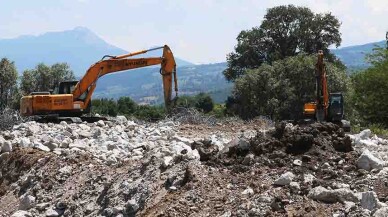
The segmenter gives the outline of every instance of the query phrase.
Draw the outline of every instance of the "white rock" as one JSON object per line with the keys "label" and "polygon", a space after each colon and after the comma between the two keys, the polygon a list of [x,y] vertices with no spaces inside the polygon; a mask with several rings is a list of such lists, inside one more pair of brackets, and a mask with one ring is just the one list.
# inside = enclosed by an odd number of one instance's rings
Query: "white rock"
{"label": "white rock", "polygon": [[116,119],[117,122],[121,124],[127,123],[128,122],[126,117],[124,116],[117,116]]}
{"label": "white rock", "polygon": [[35,197],[30,195],[25,195],[20,198],[19,209],[22,210],[27,210],[33,207],[35,203]]}
{"label": "white rock", "polygon": [[346,201],[344,202],[345,208],[345,213],[348,213],[357,206],[356,205],[354,202]]}
{"label": "white rock", "polygon": [[60,213],[56,210],[52,209],[48,209],[45,213],[46,217],[56,217],[60,216]]}
{"label": "white rock", "polygon": [[370,138],[371,134],[372,133],[370,129],[366,129],[364,130],[357,135],[360,139],[366,139]]}
{"label": "white rock", "polygon": [[297,159],[293,161],[293,164],[297,166],[301,166],[302,165],[302,161],[298,159]]}
{"label": "white rock", "polygon": [[372,154],[370,151],[366,149],[363,152],[357,161],[357,164],[358,168],[367,170],[369,171],[373,169],[382,169],[385,163],[381,160],[374,156]]}
{"label": "white rock", "polygon": [[287,172],[283,174],[273,183],[276,185],[284,186],[285,185],[289,185],[292,181],[295,176],[292,172]]}
{"label": "white rock", "polygon": [[312,199],[324,202],[332,203],[349,201],[356,202],[359,200],[356,194],[354,193],[349,189],[341,189],[329,190],[321,186],[319,186],[310,190],[309,194],[308,192],[308,197]]}
{"label": "white rock", "polygon": [[90,131],[91,128],[87,125],[85,124],[79,124],[78,127],[85,131]]}
{"label": "white rock", "polygon": [[162,166],[165,168],[168,168],[171,164],[172,166],[172,163],[173,157],[169,156],[167,156],[163,158]]}
{"label": "white rock", "polygon": [[90,131],[82,130],[78,132],[78,135],[82,137],[83,138],[88,138],[92,137],[92,133]]}
{"label": "white rock", "polygon": [[2,152],[12,152],[12,145],[10,141],[5,141],[2,147]]}
{"label": "white rock", "polygon": [[74,143],[70,143],[69,146],[70,149],[75,148],[77,148],[81,150],[85,150],[87,147],[85,140],[81,140],[77,139],[72,142]]}
{"label": "white rock", "polygon": [[368,210],[372,211],[376,208],[377,208],[379,201],[377,196],[375,192],[371,191],[367,191],[369,192],[363,192],[362,194],[361,203],[361,207]]}
{"label": "white rock", "polygon": [[97,123],[97,126],[102,127],[106,126],[105,125],[104,121],[103,120],[99,120]]}
{"label": "white rock", "polygon": [[19,142],[19,146],[22,148],[26,148],[31,147],[31,142],[29,138],[24,137],[22,138],[21,138]]}
{"label": "white rock", "polygon": [[249,196],[254,194],[254,192],[252,188],[248,187],[248,188],[244,190],[241,194],[244,196]]}
{"label": "white rock", "polygon": [[373,217],[388,217],[388,207],[384,207],[379,209],[373,214]]}
{"label": "white rock", "polygon": [[307,183],[312,184],[312,183],[316,178],[315,179],[314,175],[310,174],[304,174],[303,178],[304,176],[304,183]]}
{"label": "white rock", "polygon": [[21,210],[17,211],[10,216],[12,217],[32,217],[32,214],[29,212]]}
{"label": "white rock", "polygon": [[291,190],[294,192],[298,192],[300,190],[300,186],[298,182],[291,182],[290,185]]}
{"label": "white rock", "polygon": [[51,142],[44,143],[44,145],[48,147],[50,150],[51,151],[52,151],[57,148],[58,148],[59,145],[51,141]]}
{"label": "white rock", "polygon": [[50,149],[46,146],[45,146],[41,143],[40,142],[36,142],[35,144],[34,142],[34,148],[38,149],[43,151],[50,152]]}
{"label": "white rock", "polygon": [[61,168],[57,171],[60,173],[64,175],[70,175],[72,171],[72,167],[70,166],[66,166]]}

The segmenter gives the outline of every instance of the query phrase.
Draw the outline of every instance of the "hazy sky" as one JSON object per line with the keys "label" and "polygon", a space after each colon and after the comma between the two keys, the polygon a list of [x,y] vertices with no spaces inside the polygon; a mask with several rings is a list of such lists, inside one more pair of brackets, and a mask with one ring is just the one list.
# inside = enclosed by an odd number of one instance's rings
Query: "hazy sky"
{"label": "hazy sky", "polygon": [[309,7],[315,12],[331,12],[341,20],[342,24],[341,30],[343,39],[342,46],[366,43],[385,39],[385,33],[388,29],[388,0],[302,0],[296,1],[282,0],[162,0],[26,0],[0,0],[0,38],[11,38],[27,34],[38,35],[48,31],[59,31],[71,29],[77,26],[85,26],[110,43],[129,51],[133,51],[158,45],[169,44],[175,55],[195,63],[208,63],[225,61],[226,54],[232,51],[236,43],[236,37],[241,30],[249,29],[259,25],[268,7],[286,4],[292,4]]}

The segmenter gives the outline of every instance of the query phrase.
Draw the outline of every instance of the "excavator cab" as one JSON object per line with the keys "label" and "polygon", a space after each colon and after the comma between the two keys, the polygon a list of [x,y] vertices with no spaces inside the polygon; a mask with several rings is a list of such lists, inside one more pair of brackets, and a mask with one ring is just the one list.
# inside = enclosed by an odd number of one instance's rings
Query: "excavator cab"
{"label": "excavator cab", "polygon": [[343,94],[341,93],[330,93],[329,99],[328,112],[328,117],[329,121],[336,122],[338,122],[344,119],[344,101]]}

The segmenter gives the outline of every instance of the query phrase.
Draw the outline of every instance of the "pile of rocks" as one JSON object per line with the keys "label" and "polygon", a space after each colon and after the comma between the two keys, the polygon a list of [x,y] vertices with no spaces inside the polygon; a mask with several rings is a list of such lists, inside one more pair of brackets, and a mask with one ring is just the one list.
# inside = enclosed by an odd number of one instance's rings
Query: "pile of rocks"
{"label": "pile of rocks", "polygon": [[0,133],[0,149],[3,157],[13,150],[15,147],[24,148],[33,148],[63,156],[86,153],[90,154],[100,161],[109,165],[114,165],[131,160],[139,160],[143,158],[145,152],[157,153],[160,158],[166,157],[166,163],[171,159],[180,154],[184,150],[186,158],[193,159],[199,159],[198,151],[191,149],[188,145],[192,143],[192,140],[177,135],[176,130],[177,125],[173,122],[160,122],[155,124],[143,125],[139,125],[132,121],[128,121],[125,117],[120,116],[112,121],[105,122],[101,120],[95,123],[84,123],[80,124],[63,122],[56,124],[51,123],[45,124],[34,122],[28,122],[14,126],[12,130],[8,131],[4,131]]}

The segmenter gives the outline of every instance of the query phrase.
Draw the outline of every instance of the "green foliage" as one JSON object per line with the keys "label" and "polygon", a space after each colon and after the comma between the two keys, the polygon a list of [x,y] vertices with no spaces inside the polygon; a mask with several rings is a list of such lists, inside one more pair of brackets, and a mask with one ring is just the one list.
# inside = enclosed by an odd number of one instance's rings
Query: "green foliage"
{"label": "green foliage", "polygon": [[297,7],[293,5],[279,6],[268,9],[263,21],[259,27],[254,27],[250,30],[241,31],[237,38],[237,44],[235,47],[235,51],[227,55],[228,68],[224,72],[226,79],[233,81],[245,73],[249,69],[257,68],[264,63],[271,63],[277,60],[296,55],[301,52],[309,54],[314,54],[319,50],[323,50],[325,55],[330,61],[335,62],[340,66],[343,65],[330,53],[329,46],[332,45],[339,46],[341,42],[341,38],[339,30],[341,24],[338,19],[330,13],[322,14],[314,14],[309,8],[303,7]]}
{"label": "green foliage", "polygon": [[117,103],[115,100],[111,99],[106,99],[102,98],[104,99],[93,99],[92,102],[92,113],[104,115],[115,116],[117,116],[118,112],[118,108]]}
{"label": "green foliage", "polygon": [[139,105],[136,110],[134,114],[135,117],[143,120],[154,121],[160,120],[164,118],[167,115],[163,106],[157,106],[143,105]]}
{"label": "green foliage", "polygon": [[[236,114],[245,119],[249,119],[260,115],[264,116],[268,116],[273,119],[297,119],[302,117],[303,107],[304,103],[314,101],[315,97],[315,64],[318,58],[314,55],[301,54],[294,57],[289,57],[283,60],[274,61],[272,65],[264,64],[257,69],[252,70],[248,70],[246,74],[240,78],[236,79],[233,94],[233,98],[229,98],[226,104],[229,113]],[[349,82],[345,70],[338,68],[333,64],[326,63],[329,89],[330,92],[346,92]]]}
{"label": "green foliage", "polygon": [[117,102],[118,109],[118,113],[123,115],[127,115],[128,116],[134,114],[136,110],[136,106],[137,106],[135,102],[129,97],[120,97]]}
{"label": "green foliage", "polygon": [[200,111],[206,113],[208,113],[213,110],[214,104],[214,103],[210,95],[203,93],[199,93],[198,95],[192,96],[183,96],[179,97],[176,103],[177,108],[178,107],[191,108],[195,108]]}
{"label": "green foliage", "polygon": [[355,87],[353,99],[354,106],[360,115],[362,125],[376,124],[388,127],[388,96],[387,92],[388,88],[388,51],[378,47],[372,54],[367,57],[372,66],[364,71],[361,71],[352,75],[352,81]]}
{"label": "green foliage", "polygon": [[207,114],[212,115],[213,115],[218,118],[223,118],[227,116],[226,112],[226,108],[225,104],[215,104],[213,110]]}
{"label": "green foliage", "polygon": [[74,80],[75,78],[73,71],[70,68],[68,64],[64,63],[57,63],[51,66],[48,66],[42,63],[36,66],[35,69],[29,70],[25,70],[21,78],[21,84],[20,86],[21,90],[24,94],[28,94],[32,92],[43,91],[47,91],[54,90],[61,81]]}
{"label": "green foliage", "polygon": [[0,110],[1,110],[10,105],[17,90],[17,81],[18,75],[14,62],[11,61],[6,58],[2,58],[0,61]]}

